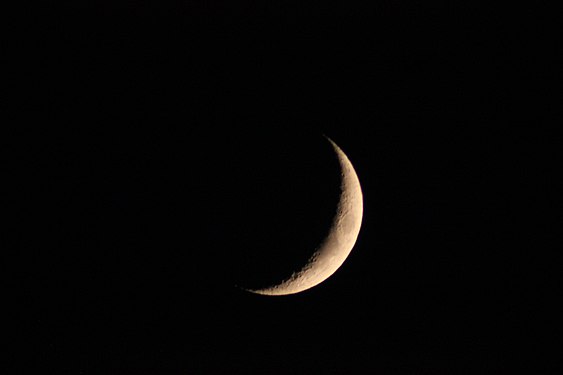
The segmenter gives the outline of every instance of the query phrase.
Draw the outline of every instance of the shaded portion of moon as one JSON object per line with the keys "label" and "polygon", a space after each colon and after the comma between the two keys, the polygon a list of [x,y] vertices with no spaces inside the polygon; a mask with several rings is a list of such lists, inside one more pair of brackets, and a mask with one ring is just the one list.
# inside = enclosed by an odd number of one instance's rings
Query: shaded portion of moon
{"label": "shaded portion of moon", "polygon": [[359,179],[350,161],[343,151],[331,140],[327,138],[337,155],[341,172],[341,191],[337,209],[328,234],[303,268],[278,284],[262,289],[247,290],[254,293],[265,295],[285,295],[298,293],[313,287],[321,283],[333,274],[344,262],[350,253],[358,237],[361,225],[363,212],[363,198]]}

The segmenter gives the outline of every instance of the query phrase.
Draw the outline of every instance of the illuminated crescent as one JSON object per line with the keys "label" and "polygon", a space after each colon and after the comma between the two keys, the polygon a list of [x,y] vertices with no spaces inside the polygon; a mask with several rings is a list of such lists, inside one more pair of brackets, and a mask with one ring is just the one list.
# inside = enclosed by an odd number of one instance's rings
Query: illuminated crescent
{"label": "illuminated crescent", "polygon": [[349,159],[345,154],[331,139],[327,138],[337,155],[341,173],[341,188],[340,197],[335,215],[330,229],[327,235],[303,268],[280,283],[263,289],[245,290],[262,295],[285,295],[298,293],[313,287],[321,283],[333,274],[345,261],[354,246],[360,231],[363,213],[363,198],[359,179]]}

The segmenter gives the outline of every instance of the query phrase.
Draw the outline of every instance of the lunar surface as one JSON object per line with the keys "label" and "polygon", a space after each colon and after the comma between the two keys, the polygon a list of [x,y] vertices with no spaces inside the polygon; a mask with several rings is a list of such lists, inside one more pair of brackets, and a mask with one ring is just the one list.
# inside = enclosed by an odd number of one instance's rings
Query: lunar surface
{"label": "lunar surface", "polygon": [[350,253],[357,239],[361,226],[363,211],[363,198],[359,179],[349,159],[345,154],[331,139],[327,138],[337,155],[341,173],[341,183],[340,196],[336,212],[327,235],[302,269],[296,272],[280,283],[263,289],[245,289],[250,292],[268,296],[295,294],[313,287],[321,283],[333,274],[344,262]]}

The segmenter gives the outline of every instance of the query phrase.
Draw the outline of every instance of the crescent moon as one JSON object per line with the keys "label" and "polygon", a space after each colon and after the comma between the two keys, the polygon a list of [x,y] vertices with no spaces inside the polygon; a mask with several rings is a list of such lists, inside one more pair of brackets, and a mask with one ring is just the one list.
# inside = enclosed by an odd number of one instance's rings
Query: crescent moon
{"label": "crescent moon", "polygon": [[340,165],[341,179],[340,196],[336,212],[330,229],[327,235],[303,268],[279,284],[262,289],[245,289],[253,293],[272,296],[286,295],[298,293],[313,287],[321,283],[331,276],[344,262],[353,248],[359,234],[363,215],[363,196],[359,180],[351,162],[343,151],[330,138],[326,137],[331,144],[337,156]]}

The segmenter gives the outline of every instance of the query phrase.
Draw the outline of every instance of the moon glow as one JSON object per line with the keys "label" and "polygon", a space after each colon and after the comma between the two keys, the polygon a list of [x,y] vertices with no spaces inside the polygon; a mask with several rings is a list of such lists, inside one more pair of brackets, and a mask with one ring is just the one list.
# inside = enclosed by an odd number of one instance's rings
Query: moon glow
{"label": "moon glow", "polygon": [[335,215],[328,233],[303,268],[292,274],[286,279],[278,284],[261,289],[245,289],[250,292],[263,295],[285,295],[298,293],[313,287],[321,283],[329,277],[344,263],[354,246],[360,231],[363,213],[363,198],[359,179],[350,161],[344,152],[331,139],[327,138],[334,150],[339,161],[341,182],[340,189],[340,196]]}

